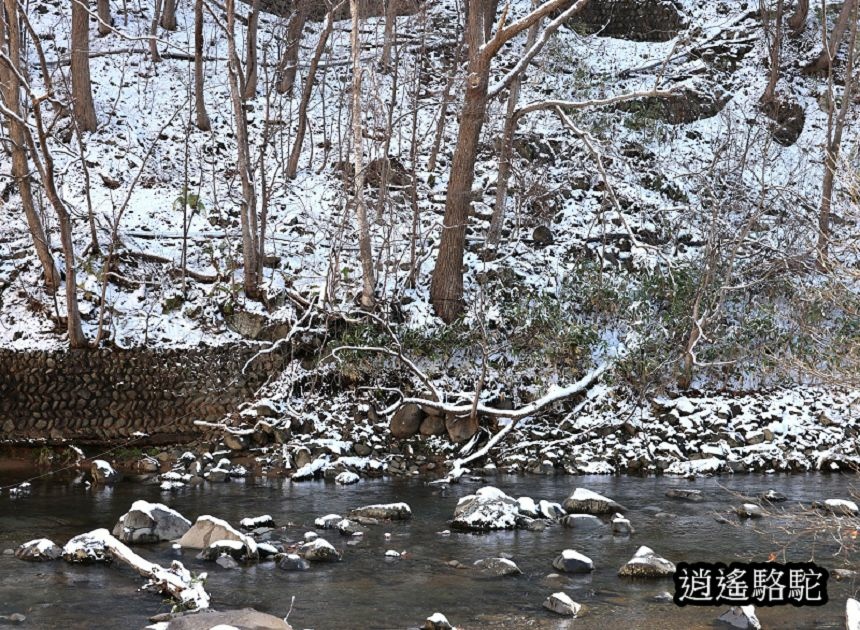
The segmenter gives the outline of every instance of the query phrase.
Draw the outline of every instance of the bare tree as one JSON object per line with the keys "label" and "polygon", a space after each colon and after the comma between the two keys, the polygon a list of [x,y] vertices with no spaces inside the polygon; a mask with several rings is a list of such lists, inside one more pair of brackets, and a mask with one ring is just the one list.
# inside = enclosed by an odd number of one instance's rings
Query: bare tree
{"label": "bare tree", "polygon": [[361,88],[363,71],[360,58],[361,49],[359,0],[350,0],[351,18],[351,50],[353,70],[352,97],[352,123],[354,186],[354,201],[359,234],[359,253],[362,270],[362,292],[360,300],[362,307],[369,310],[374,308],[374,271],[366,202],[364,193],[365,177],[363,149],[363,133]]}
{"label": "bare tree", "polygon": [[31,186],[29,161],[27,156],[26,125],[19,96],[21,88],[21,35],[18,27],[19,19],[17,0],[4,0],[5,10],[0,12],[0,87],[2,87],[3,113],[8,125],[9,145],[12,160],[11,173],[17,185],[29,230],[33,239],[35,250],[43,269],[46,289],[51,293],[55,293],[61,282],[60,274],[50,250],[46,232],[35,204]]}
{"label": "bare tree", "polygon": [[303,31],[307,16],[307,3],[301,1],[294,3],[294,9],[288,24],[286,48],[278,68],[279,78],[277,89],[280,94],[291,94],[294,85],[298,61],[298,55]]}
{"label": "bare tree", "polygon": [[789,26],[795,35],[802,33],[805,28],[808,16],[809,8],[809,0],[798,0],[795,11],[789,20]]}
{"label": "bare tree", "polygon": [[196,126],[203,131],[209,131],[211,127],[210,119],[206,110],[204,94],[204,82],[203,49],[204,40],[203,33],[203,0],[195,0],[194,49],[195,108],[196,122]]}
{"label": "bare tree", "polygon": [[158,50],[157,32],[158,32],[159,21],[162,8],[162,0],[155,0],[155,4],[154,11],[150,26],[149,41],[150,56],[153,62],[159,62],[162,60]]}
{"label": "bare tree", "polygon": [[765,2],[761,2],[762,16],[770,42],[769,48],[770,52],[770,67],[768,83],[760,99],[760,103],[765,107],[770,107],[774,100],[776,88],[780,75],[784,0],[777,0],[775,16],[773,22],[769,19],[769,14]]}
{"label": "bare tree", "polygon": [[391,49],[396,29],[396,22],[399,0],[386,0],[385,7],[385,22],[383,38],[383,47],[380,59],[379,64],[382,69],[388,69],[390,65]]}
{"label": "bare tree", "polygon": [[92,92],[89,63],[89,0],[73,0],[71,11],[71,75],[73,107],[73,114],[77,125],[83,131],[95,131],[97,127],[97,121]]}
{"label": "bare tree", "polygon": [[164,7],[160,21],[161,27],[166,30],[173,31],[177,30],[177,20],[176,16],[177,4],[177,0],[164,0]]}
{"label": "bare tree", "polygon": [[852,20],[852,16],[854,16],[858,0],[845,0],[829,37],[826,33],[826,2],[822,0],[822,24],[823,42],[822,49],[817,58],[809,64],[808,69],[812,71],[821,71],[829,69],[838,52],[845,34],[849,27],[856,24],[856,18]]}
{"label": "bare tree", "polygon": [[[821,270],[828,270],[831,212],[835,179],[841,143],[848,111],[853,99],[856,79],[854,72],[857,53],[855,47],[857,39],[858,21],[858,2],[854,0],[850,20],[849,51],[846,66],[841,104],[837,110],[836,100],[833,90],[833,79],[831,71],[829,83],[829,98],[827,140],[825,150],[825,167],[822,188],[822,197],[819,209],[817,251],[817,264]],[[846,5],[851,1],[847,0]]]}
{"label": "bare tree", "polygon": [[[527,15],[506,25],[507,5],[503,11],[495,35],[487,39],[486,12],[487,5],[479,0],[471,0],[465,37],[468,52],[467,81],[458,134],[451,167],[439,251],[431,282],[431,300],[437,314],[446,322],[451,322],[461,313],[463,306],[463,260],[466,228],[470,211],[478,146],[487,108],[489,80],[492,61],[506,43],[552,12],[567,4],[571,0],[551,0],[534,9]],[[572,14],[584,8],[588,0],[576,0]]]}
{"label": "bare tree", "polygon": [[97,0],[97,14],[99,23],[98,26],[98,34],[101,36],[105,36],[111,32],[111,21],[110,0]]}
{"label": "bare tree", "polygon": [[253,0],[252,6],[247,25],[245,67],[245,79],[243,91],[243,99],[252,99],[256,94],[258,80],[257,59],[257,40],[260,6],[260,0]]}

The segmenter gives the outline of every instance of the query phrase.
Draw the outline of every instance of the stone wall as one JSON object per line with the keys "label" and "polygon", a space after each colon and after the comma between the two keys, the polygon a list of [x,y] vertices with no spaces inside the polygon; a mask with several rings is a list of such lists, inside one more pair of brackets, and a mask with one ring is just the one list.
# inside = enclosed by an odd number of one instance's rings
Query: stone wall
{"label": "stone wall", "polygon": [[595,33],[604,36],[637,41],[667,41],[675,37],[686,26],[683,14],[674,0],[590,0],[582,11],[572,18],[572,23],[583,28],[589,34]]}
{"label": "stone wall", "polygon": [[20,440],[30,438],[67,439],[83,442],[111,442],[141,431],[151,435],[150,442],[185,439],[201,431],[192,423],[196,420],[218,421],[250,396],[282,362],[282,357],[272,354],[256,358],[243,376],[241,369],[258,349],[239,344],[225,346],[187,349],[86,350],[54,352],[0,350],[0,440]]}

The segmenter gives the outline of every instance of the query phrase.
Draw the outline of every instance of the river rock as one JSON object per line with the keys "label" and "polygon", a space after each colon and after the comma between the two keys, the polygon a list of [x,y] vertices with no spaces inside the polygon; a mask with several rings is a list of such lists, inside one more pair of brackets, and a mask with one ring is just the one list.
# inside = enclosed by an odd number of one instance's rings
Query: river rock
{"label": "river rock", "polygon": [[70,539],[62,549],[62,558],[68,562],[78,564],[86,564],[112,562],[112,557],[106,548],[102,534],[107,534],[107,530],[103,529],[81,534]]}
{"label": "river rock", "polygon": [[329,514],[324,516],[316,518],[314,522],[315,527],[322,529],[335,529],[343,518],[341,515],[335,514]]}
{"label": "river rock", "polygon": [[298,554],[285,554],[278,557],[277,564],[279,569],[287,571],[307,571],[310,567],[310,563]]}
{"label": "river rock", "polygon": [[108,485],[116,483],[120,481],[120,475],[106,460],[97,459],[92,461],[90,471],[94,481],[97,484],[106,484]]}
{"label": "river rock", "polygon": [[518,526],[519,506],[518,502],[495,487],[488,486],[478,489],[477,494],[461,497],[454,511],[453,527],[466,530],[478,530],[513,529]]}
{"label": "river rock", "polygon": [[177,543],[183,548],[203,550],[216,541],[227,540],[239,541],[247,546],[252,554],[257,554],[255,541],[249,536],[238,531],[225,521],[208,515],[199,517],[195,523],[180,539]]}
{"label": "river rock", "polygon": [[50,540],[45,538],[41,538],[26,542],[19,546],[15,552],[15,557],[22,560],[36,562],[54,560],[62,556],[62,549]]}
{"label": "river rock", "polygon": [[299,549],[299,553],[307,560],[313,562],[332,562],[341,560],[341,554],[328,542],[325,539],[317,538],[309,542],[303,543]]}
{"label": "river rock", "polygon": [[618,575],[622,577],[632,577],[655,578],[670,576],[675,572],[675,564],[657,555],[653,550],[646,546],[641,546],[637,551],[631,560],[620,569]]}
{"label": "river rock", "polygon": [[822,502],[817,501],[812,504],[813,507],[820,510],[829,512],[835,515],[842,516],[856,516],[860,514],[860,510],[855,502],[849,500],[839,499],[828,499]]}
{"label": "river rock", "polygon": [[770,503],[778,503],[787,501],[787,497],[783,494],[779,492],[772,489],[769,490],[761,494],[759,497],[761,500]]}
{"label": "river rock", "polygon": [[576,529],[587,530],[599,529],[604,527],[603,522],[596,516],[589,514],[569,514],[563,518],[562,517],[561,523],[564,527]]}
{"label": "river rock", "polygon": [[248,437],[243,434],[238,434],[230,432],[225,432],[223,436],[223,441],[225,446],[232,451],[243,451],[247,449],[250,443]]}
{"label": "river rock", "polygon": [[408,504],[402,502],[397,503],[383,504],[376,504],[357,508],[350,511],[348,516],[353,517],[372,518],[382,520],[408,520],[412,518],[412,512]]}
{"label": "river rock", "polygon": [[612,528],[614,534],[625,535],[631,535],[635,533],[635,531],[629,519],[625,518],[620,513],[616,513],[612,520]]}
{"label": "river rock", "polygon": [[565,500],[563,504],[564,509],[569,513],[600,514],[610,514],[617,511],[625,511],[621,505],[610,499],[595,492],[582,488],[576,488],[572,495]]}
{"label": "river rock", "polygon": [[692,502],[700,502],[704,500],[704,497],[702,491],[697,489],[679,488],[672,488],[666,491],[665,496],[681,500]]}
{"label": "river rock", "polygon": [[553,567],[558,570],[567,573],[579,574],[584,573],[588,573],[594,570],[593,562],[590,558],[571,549],[565,549],[557,556],[553,562]]}
{"label": "river rock", "polygon": [[573,601],[568,595],[563,592],[556,592],[551,595],[543,602],[543,606],[549,610],[560,615],[566,616],[575,617],[581,609],[581,605]]}
{"label": "river rock", "polygon": [[508,559],[502,558],[489,558],[476,561],[473,565],[481,573],[486,576],[499,577],[519,575],[523,573],[514,562]]}
{"label": "river rock", "polygon": [[360,481],[360,477],[356,473],[348,471],[345,471],[338,474],[335,478],[335,482],[340,485],[352,485],[357,483]]}
{"label": "river rock", "polygon": [[422,421],[419,430],[420,434],[427,437],[431,436],[444,435],[446,431],[445,419],[443,415],[439,414],[428,414]]}
{"label": "river rock", "polygon": [[215,563],[222,568],[229,570],[236,569],[239,567],[239,563],[229,555],[221,555],[216,558]]}
{"label": "river rock", "polygon": [[228,556],[237,562],[248,563],[257,561],[259,557],[256,545],[252,550],[244,541],[228,540],[216,540],[206,547],[196,558],[205,561],[216,561],[223,556]]}
{"label": "river rock", "polygon": [[845,620],[845,626],[846,630],[860,630],[860,601],[852,598],[848,598],[846,603]]}
{"label": "river rock", "polygon": [[392,416],[389,427],[392,437],[399,439],[406,439],[411,437],[418,433],[422,421],[425,415],[421,407],[416,404],[409,403],[400,407]]}
{"label": "river rock", "polygon": [[533,499],[529,497],[519,497],[517,500],[519,513],[530,518],[538,518],[540,515],[537,505]]}
{"label": "river rock", "polygon": [[349,536],[363,535],[367,533],[368,530],[357,522],[349,519],[342,519],[336,526],[338,530],[342,535]]}
{"label": "river rock", "polygon": [[540,500],[538,507],[541,517],[552,520],[559,518],[565,515],[565,511],[559,503],[544,500]]}
{"label": "river rock", "polygon": [[113,535],[121,541],[130,544],[155,543],[172,540],[179,538],[191,528],[191,522],[178,512],[162,504],[138,500],[133,503],[129,511],[119,518],[112,531]]}
{"label": "river rock", "polygon": [[233,628],[239,630],[292,630],[292,626],[282,619],[250,608],[236,610],[222,611],[218,612],[206,610],[177,617],[168,622],[165,630],[209,630],[213,628]]}
{"label": "river rock", "polygon": [[755,613],[755,607],[751,605],[744,606],[732,607],[720,616],[718,620],[730,625],[734,628],[760,630],[762,626]]}
{"label": "river rock", "polygon": [[755,519],[764,517],[765,513],[762,507],[758,505],[750,503],[745,503],[734,509],[737,515],[742,518],[748,518]]}
{"label": "river rock", "polygon": [[464,442],[470,439],[477,433],[479,426],[477,417],[473,418],[470,416],[460,417],[448,414],[445,419],[445,426],[450,440],[455,443],[459,443]]}
{"label": "river rock", "polygon": [[255,517],[247,517],[240,520],[240,528],[247,530],[254,530],[260,528],[275,528],[276,524],[271,515],[263,515]]}
{"label": "river rock", "polygon": [[436,612],[426,619],[422,627],[422,630],[454,630],[453,627],[442,613]]}

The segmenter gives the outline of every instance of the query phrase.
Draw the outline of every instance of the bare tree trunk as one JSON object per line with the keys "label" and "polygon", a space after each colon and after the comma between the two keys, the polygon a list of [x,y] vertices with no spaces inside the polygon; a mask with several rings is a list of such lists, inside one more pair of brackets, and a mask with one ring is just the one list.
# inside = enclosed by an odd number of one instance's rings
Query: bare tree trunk
{"label": "bare tree trunk", "polygon": [[245,66],[245,83],[243,93],[243,99],[248,99],[255,98],[258,80],[257,61],[257,40],[260,6],[260,0],[253,0],[252,7],[247,26]]}
{"label": "bare tree trunk", "polygon": [[258,299],[260,295],[260,287],[257,258],[256,194],[247,129],[247,122],[242,95],[244,91],[244,80],[235,42],[235,0],[227,0],[226,7],[227,13],[228,74],[231,98],[235,118],[238,155],[238,166],[242,188],[243,198],[240,217],[242,236],[244,290],[247,296],[253,299]]}
{"label": "bare tree trunk", "polygon": [[166,30],[173,31],[177,30],[177,20],[176,16],[177,0],[164,0],[164,9],[162,13],[160,21],[161,27]]}
{"label": "bare tree trunk", "polygon": [[204,42],[203,31],[203,0],[195,0],[195,19],[194,34],[195,56],[194,64],[195,86],[195,102],[196,126],[203,131],[209,131],[211,127],[210,119],[206,110],[204,94],[204,82],[203,49]]}
{"label": "bare tree trunk", "polygon": [[351,45],[353,72],[352,97],[353,166],[354,170],[354,199],[359,235],[359,253],[362,270],[362,292],[360,301],[363,308],[374,309],[374,272],[369,227],[367,216],[367,208],[364,193],[365,176],[363,150],[362,102],[361,95],[362,71],[360,60],[361,49],[359,0],[349,0],[352,18],[351,31]]}
{"label": "bare tree trunk", "polygon": [[798,0],[795,10],[788,23],[791,30],[794,35],[798,35],[802,33],[805,28],[809,10],[809,0]]}
{"label": "bare tree trunk", "polygon": [[73,0],[71,12],[71,75],[73,106],[73,113],[76,123],[82,131],[95,131],[97,127],[97,119],[92,94],[89,64],[89,0]]}
{"label": "bare tree trunk", "polygon": [[99,20],[98,29],[98,34],[101,36],[105,36],[111,32],[111,23],[110,0],[97,0],[97,15]]}
{"label": "bare tree trunk", "polygon": [[296,4],[287,29],[287,40],[285,52],[279,67],[279,78],[276,90],[281,94],[290,94],[294,86],[298,62],[298,55],[303,31],[307,15],[307,3],[299,0]]}
{"label": "bare tree trunk", "polygon": [[440,108],[439,115],[436,126],[433,145],[430,154],[428,162],[428,170],[432,175],[435,170],[442,139],[444,133],[448,108],[452,99],[451,95],[454,83],[456,79],[465,40],[465,33],[460,37],[458,45],[455,51],[450,73],[443,91]]}
{"label": "bare tree trunk", "polygon": [[324,53],[327,41],[333,29],[333,17],[336,11],[344,4],[345,0],[341,0],[338,4],[330,9],[326,15],[321,33],[305,79],[299,107],[297,129],[291,150],[285,174],[288,179],[294,179],[296,175],[307,124],[307,114],[317,69],[321,58]]}
{"label": "bare tree trunk", "polygon": [[391,49],[396,27],[396,23],[399,0],[386,0],[385,22],[383,40],[383,47],[379,63],[382,69],[388,69],[390,65]]}
{"label": "bare tree trunk", "polygon": [[162,59],[159,53],[158,48],[157,35],[161,11],[162,9],[162,0],[155,0],[154,12],[150,27],[150,38],[149,45],[151,58],[153,62],[160,62]]}
{"label": "bare tree trunk", "polygon": [[825,170],[822,188],[822,198],[819,210],[818,224],[817,261],[819,269],[825,271],[829,269],[830,222],[834,185],[842,137],[848,111],[852,103],[855,84],[854,73],[858,24],[858,4],[855,0],[850,17],[851,30],[849,38],[848,59],[846,64],[844,86],[841,105],[834,119],[836,105],[832,90],[832,77],[831,79],[830,104],[828,114],[828,135],[825,153]]}
{"label": "bare tree trunk", "polygon": [[0,61],[0,86],[5,107],[10,112],[6,115],[9,131],[9,142],[12,161],[11,173],[16,182],[29,230],[33,239],[35,250],[43,269],[46,288],[50,294],[55,293],[61,282],[60,275],[52,255],[45,230],[35,204],[32,192],[26,144],[26,130],[22,122],[22,110],[19,98],[21,85],[18,76],[20,69],[20,37],[17,0],[4,0],[5,12],[0,10],[0,51],[4,48],[8,61]]}
{"label": "bare tree trunk", "polygon": [[483,14],[484,41],[489,41],[492,35],[499,3],[499,0],[483,0],[484,5]]}
{"label": "bare tree trunk", "polygon": [[[768,107],[774,102],[776,87],[779,80],[781,59],[782,35],[784,0],[777,0],[776,15],[772,24],[773,28],[770,49],[770,65],[769,80],[764,92],[760,98],[760,102],[764,107]],[[763,15],[766,24],[771,24],[767,16]],[[767,9],[763,9],[764,14]]]}
{"label": "bare tree trunk", "polygon": [[[827,70],[838,53],[844,35],[851,23],[851,17],[854,13],[858,0],[845,0],[829,38],[829,41],[825,41],[819,55],[808,67],[810,70],[817,71]],[[826,29],[826,14],[823,14],[822,18],[825,22],[824,28]]]}

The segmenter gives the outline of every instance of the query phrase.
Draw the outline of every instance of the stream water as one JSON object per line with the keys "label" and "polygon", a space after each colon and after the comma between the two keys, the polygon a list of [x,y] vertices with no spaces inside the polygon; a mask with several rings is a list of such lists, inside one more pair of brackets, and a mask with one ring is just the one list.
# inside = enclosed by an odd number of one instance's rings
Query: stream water
{"label": "stream water", "polygon": [[[191,520],[208,513],[238,524],[240,518],[270,513],[292,541],[313,528],[313,518],[376,502],[407,501],[414,513],[412,522],[379,525],[354,545],[334,531],[319,532],[345,553],[341,564],[315,564],[309,572],[284,572],[270,562],[233,570],[196,560],[194,551],[176,552],[167,544],[136,548],[146,558],[165,564],[179,555],[189,569],[208,572],[207,590],[216,609],[249,607],[283,616],[297,629],[415,628],[437,610],[460,628],[601,628],[719,628],[716,618],[726,607],[685,607],[650,601],[659,591],[672,591],[672,580],[634,581],[618,578],[617,571],[642,544],[673,561],[761,561],[784,548],[775,536],[783,517],[733,524],[720,523],[713,517],[740,502],[733,492],[753,495],[772,488],[790,497],[785,510],[797,513],[800,504],[831,497],[848,497],[856,479],[847,475],[748,475],[688,481],[674,478],[496,476],[485,480],[511,495],[561,501],[577,486],[599,491],[624,505],[637,533],[630,538],[613,536],[610,527],[588,533],[555,526],[540,532],[523,531],[443,535],[458,499],[484,484],[473,480],[443,488],[417,480],[366,480],[344,488],[329,482],[252,481],[209,484],[168,493],[155,486],[124,482],[113,487],[89,488],[54,479],[34,484],[32,495],[16,499],[0,495],[0,549],[6,550],[35,537],[48,537],[61,545],[74,534],[113,525],[137,498],[169,504]],[[136,592],[143,580],[121,566],[74,566],[63,562],[25,563],[6,553],[0,557],[0,615],[21,612],[28,618],[20,627],[49,629],[143,628],[150,616],[170,608],[155,594]],[[845,597],[857,595],[860,584],[829,580],[830,603],[822,607],[760,607],[757,613],[765,628],[843,628]],[[455,559],[468,566],[477,559],[503,555],[512,558],[525,573],[518,577],[484,578],[445,563]],[[593,558],[596,570],[590,575],[547,579],[553,558],[564,548],[573,548]],[[787,546],[784,561],[814,560],[828,569],[846,566],[844,558],[832,558],[833,548],[801,538]],[[585,606],[577,619],[560,618],[542,608],[543,599],[559,590]],[[702,489],[707,499],[701,503],[687,503],[665,497],[666,489],[677,486]],[[408,557],[394,560],[383,557],[387,549],[409,552]],[[0,477],[0,486],[17,480],[7,475]],[[672,513],[674,517],[654,517],[660,511]]]}

